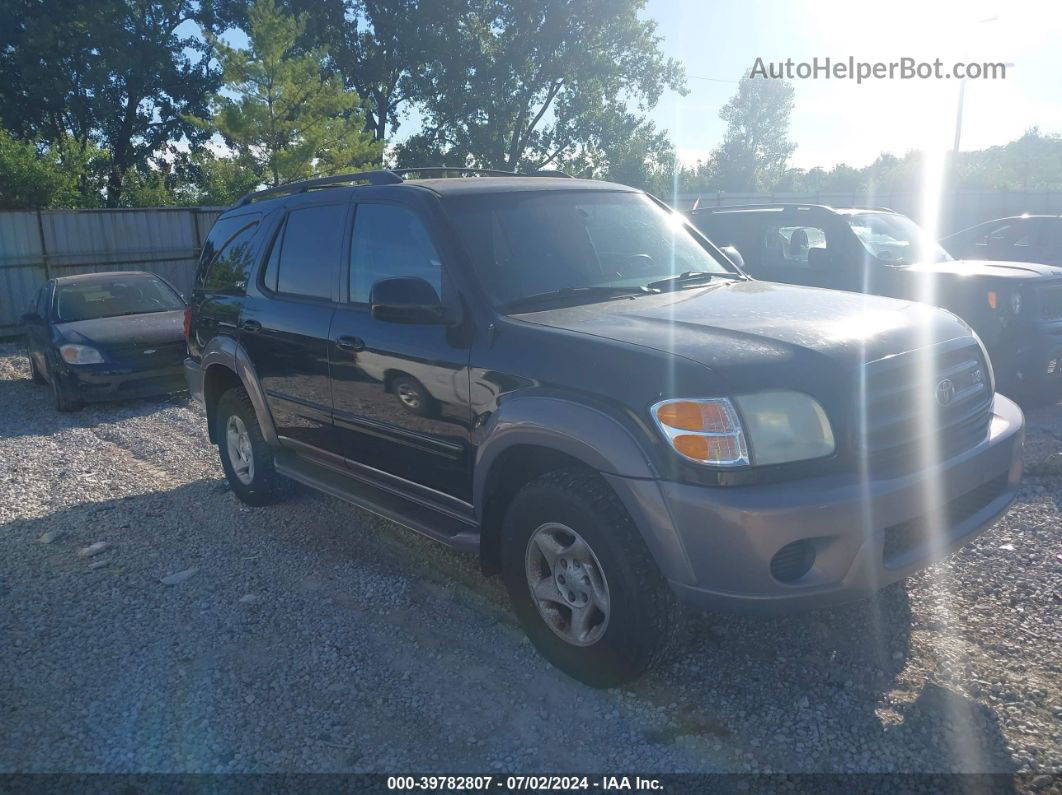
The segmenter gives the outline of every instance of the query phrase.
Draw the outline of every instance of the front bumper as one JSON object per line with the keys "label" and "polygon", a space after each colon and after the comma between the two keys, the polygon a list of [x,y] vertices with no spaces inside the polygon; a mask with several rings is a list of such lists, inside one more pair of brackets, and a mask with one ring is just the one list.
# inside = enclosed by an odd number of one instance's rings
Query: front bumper
{"label": "front bumper", "polygon": [[[680,600],[691,604],[763,612],[809,609],[862,598],[937,561],[990,527],[1013,502],[1021,477],[1024,419],[1019,408],[1007,398],[996,395],[989,435],[979,445],[925,470],[889,479],[863,479],[853,472],[791,482],[717,489],[671,482],[634,481],[608,476],[641,528],[649,546]],[[773,576],[770,562],[781,549],[797,542],[807,542],[799,548],[813,550],[813,561],[806,573],[787,583]]]}
{"label": "front bumper", "polygon": [[1010,328],[989,350],[997,380],[997,388],[1001,391],[1021,398],[1062,395],[1062,321],[1043,324]]}
{"label": "front bumper", "polygon": [[185,391],[186,386],[181,363],[176,363],[144,370],[110,365],[67,366],[62,375],[62,382],[71,395],[86,402],[130,399]]}

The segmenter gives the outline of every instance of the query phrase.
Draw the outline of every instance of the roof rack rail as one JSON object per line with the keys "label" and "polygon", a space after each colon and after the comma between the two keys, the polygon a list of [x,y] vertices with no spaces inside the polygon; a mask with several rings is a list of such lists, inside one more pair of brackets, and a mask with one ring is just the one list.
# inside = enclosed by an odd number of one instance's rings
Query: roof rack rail
{"label": "roof rack rail", "polygon": [[550,170],[546,169],[536,170],[528,174],[522,174],[512,171],[496,169],[484,169],[461,167],[433,166],[429,167],[415,167],[396,169],[391,169],[392,173],[402,176],[409,174],[444,174],[448,173],[471,174],[478,176],[518,176],[571,178],[570,174],[557,170]]}
{"label": "roof rack rail", "polygon": [[483,169],[460,167],[432,166],[430,167],[415,167],[396,169],[392,169],[391,173],[401,176],[408,174],[439,174],[455,172],[460,173],[473,174],[477,176],[520,176],[515,172],[496,169]]}
{"label": "roof rack rail", "polygon": [[288,195],[305,192],[311,189],[338,186],[354,182],[365,181],[372,185],[400,184],[403,180],[397,173],[387,170],[370,171],[316,178],[292,182],[263,190],[247,193],[238,200],[235,206],[240,207],[257,200],[272,196]]}
{"label": "roof rack rail", "polygon": [[798,209],[818,209],[833,210],[832,206],[803,202],[781,202],[777,203],[744,204],[703,207],[688,212],[709,213],[742,210],[775,210]]}
{"label": "roof rack rail", "polygon": [[432,166],[377,170],[316,178],[292,182],[266,189],[247,193],[236,202],[235,206],[240,207],[257,200],[270,197],[295,194],[318,188],[336,187],[359,181],[367,182],[371,185],[386,185],[401,184],[407,175],[443,175],[448,173],[471,174],[478,176],[519,176],[572,178],[562,171],[539,170],[527,175],[522,175],[515,172],[496,169],[482,169],[462,167]]}
{"label": "roof rack rail", "polygon": [[542,177],[552,177],[573,179],[572,175],[560,170],[548,169],[539,169],[532,172],[531,176]]}

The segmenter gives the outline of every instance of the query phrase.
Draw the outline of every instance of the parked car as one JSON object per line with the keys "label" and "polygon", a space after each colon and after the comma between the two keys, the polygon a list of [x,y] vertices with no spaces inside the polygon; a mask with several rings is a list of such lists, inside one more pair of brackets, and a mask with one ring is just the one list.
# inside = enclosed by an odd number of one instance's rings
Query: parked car
{"label": "parked car", "polygon": [[71,411],[80,408],[84,402],[145,396],[185,390],[182,364],[187,353],[183,331],[184,301],[178,292],[160,277],[149,273],[128,271],[86,274],[49,279],[38,291],[33,308],[22,317],[33,383],[49,384],[58,411]]}
{"label": "parked car", "polygon": [[957,314],[977,332],[989,352],[1002,392],[1025,400],[1062,395],[1062,268],[1030,263],[955,260],[908,218],[891,210],[839,209],[824,206],[781,204],[692,210],[690,220],[716,244],[731,244],[739,250],[745,269],[755,277],[777,282],[823,287],[935,303]]}
{"label": "parked car", "polygon": [[942,239],[941,244],[954,258],[1037,263],[1062,266],[1062,216],[1058,215],[1025,215],[997,219],[973,226]]}
{"label": "parked car", "polygon": [[[815,607],[863,597],[930,564],[983,531],[1009,507],[1022,474],[1023,416],[1015,404],[994,392],[993,372],[975,335],[955,316],[928,305],[754,281],[676,213],[640,191],[614,184],[552,177],[409,178],[387,171],[302,182],[250,195],[220,217],[209,236],[190,304],[188,382],[205,407],[209,431],[234,494],[252,506],[281,497],[289,478],[340,497],[449,545],[477,553],[486,572],[500,571],[522,626],[543,655],[569,674],[595,686],[615,685],[635,677],[659,656],[674,625],[676,602],[767,611]],[[389,391],[388,374],[414,373],[446,410],[423,415],[405,410]]]}

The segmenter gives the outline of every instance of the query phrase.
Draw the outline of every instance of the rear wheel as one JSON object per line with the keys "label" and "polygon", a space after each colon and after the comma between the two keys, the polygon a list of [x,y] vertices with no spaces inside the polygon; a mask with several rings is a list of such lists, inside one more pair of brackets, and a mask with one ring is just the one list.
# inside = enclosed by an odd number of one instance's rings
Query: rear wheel
{"label": "rear wheel", "polygon": [[241,386],[227,391],[219,399],[216,410],[216,425],[220,458],[229,486],[239,499],[250,505],[259,506],[274,502],[289,494],[292,487],[291,481],[275,472],[273,449],[264,439],[250,398]]}
{"label": "rear wheel", "polygon": [[557,470],[534,480],[518,493],[508,509],[503,529],[502,550],[503,576],[516,613],[527,635],[542,655],[568,675],[595,687],[614,687],[636,678],[662,656],[677,626],[678,609],[671,593],[621,502],[597,473],[577,470]]}
{"label": "rear wheel", "polygon": [[36,361],[31,353],[29,357],[31,379],[34,384],[45,384],[47,382],[37,366]]}

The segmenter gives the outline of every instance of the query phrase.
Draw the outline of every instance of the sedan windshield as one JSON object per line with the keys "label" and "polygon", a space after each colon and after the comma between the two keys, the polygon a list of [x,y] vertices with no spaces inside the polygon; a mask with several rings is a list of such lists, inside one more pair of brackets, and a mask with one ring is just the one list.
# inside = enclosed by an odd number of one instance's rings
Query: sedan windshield
{"label": "sedan windshield", "polygon": [[159,279],[149,276],[129,276],[106,281],[73,282],[59,287],[56,299],[56,312],[60,321],[68,322],[126,315],[150,313],[182,309],[184,305],[180,297],[167,285]]}
{"label": "sedan windshield", "polygon": [[929,263],[952,260],[946,251],[910,219],[902,215],[882,213],[856,213],[847,217],[849,224],[867,251],[880,260],[898,265],[911,265],[919,263]]}
{"label": "sedan windshield", "polygon": [[554,300],[570,303],[584,303],[703,284],[716,277],[743,278],[739,272],[708,249],[679,215],[667,212],[642,193],[585,191],[548,191],[455,197],[447,206],[479,277],[497,305],[514,310]]}

